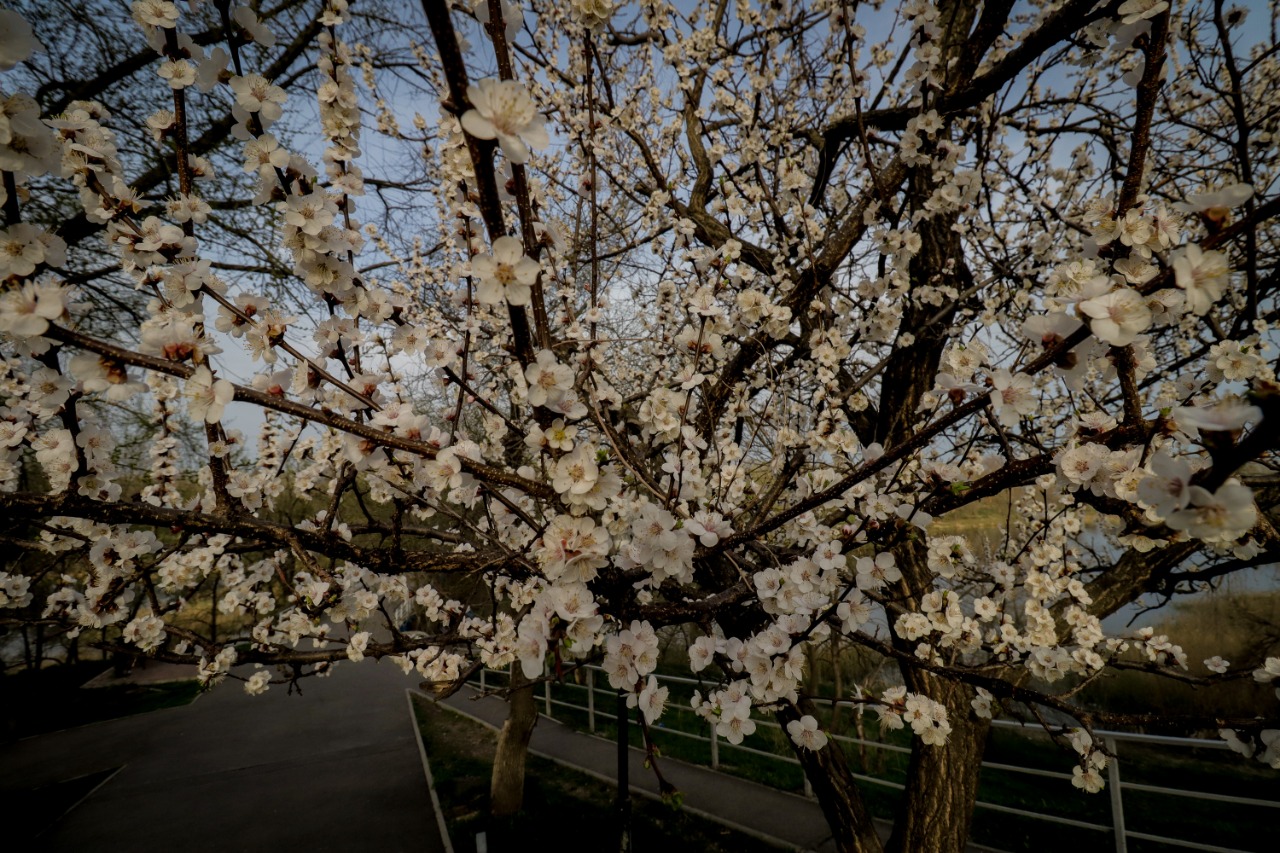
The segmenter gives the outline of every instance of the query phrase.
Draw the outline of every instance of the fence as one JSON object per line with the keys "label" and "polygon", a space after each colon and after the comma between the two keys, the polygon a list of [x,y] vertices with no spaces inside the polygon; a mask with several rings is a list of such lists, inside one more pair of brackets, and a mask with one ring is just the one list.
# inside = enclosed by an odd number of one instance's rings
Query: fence
{"label": "fence", "polygon": [[[1118,746],[1127,743],[1182,749],[1228,750],[1227,743],[1220,741],[1094,730],[1095,737],[1101,737],[1107,749],[1114,757],[1108,764],[1110,826],[978,800],[975,804],[977,808],[1070,826],[1080,829],[1112,834],[1116,853],[1127,853],[1129,838],[1216,853],[1249,853],[1237,849],[1141,832],[1126,828],[1123,797],[1125,791],[1143,792],[1190,799],[1280,809],[1280,802],[1253,798],[1145,784],[1122,780]],[[598,666],[589,666],[585,668],[585,684],[561,683],[560,688],[585,691],[585,705],[553,697],[551,679],[544,682],[542,702],[544,715],[553,719],[556,706],[586,713],[588,729],[594,735],[599,720],[616,721],[618,717],[596,707],[596,694],[601,693],[613,699],[618,694],[611,687],[596,687],[597,673],[604,672]],[[781,755],[741,744],[733,744],[717,736],[714,724],[709,724],[706,735],[663,727],[663,733],[709,744],[711,768],[720,770],[720,749],[731,749],[798,766],[800,762],[792,756]],[[983,768],[1069,781],[1073,777],[1068,773],[983,760]],[[909,754],[911,749],[900,745],[840,735],[831,734],[833,740],[866,748]],[[853,777],[867,784],[902,790],[902,783],[854,772]],[[658,675],[660,683],[707,687],[706,682],[671,675]],[[506,680],[507,673],[481,669],[478,676],[480,689],[485,690],[495,686],[490,683],[493,676]],[[1043,734],[1039,727],[1025,727],[1016,722],[995,720],[993,726]],[[756,717],[756,726],[782,730],[777,722]],[[804,790],[806,796],[814,795],[805,777]]]}

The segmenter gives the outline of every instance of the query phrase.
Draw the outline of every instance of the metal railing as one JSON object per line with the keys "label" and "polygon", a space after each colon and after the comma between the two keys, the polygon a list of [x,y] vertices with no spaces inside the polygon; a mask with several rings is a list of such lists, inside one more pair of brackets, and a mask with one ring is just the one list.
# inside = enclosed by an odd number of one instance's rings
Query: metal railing
{"label": "metal railing", "polygon": [[[1280,809],[1280,802],[1125,781],[1120,776],[1119,744],[1123,742],[1153,746],[1218,750],[1230,749],[1224,741],[1095,730],[1113,757],[1107,767],[1111,824],[1107,825],[977,800],[976,808],[1112,834],[1116,853],[1127,853],[1129,838],[1215,853],[1250,853],[1242,850],[1141,832],[1126,828],[1122,792],[1133,791],[1201,800]],[[617,694],[611,687],[596,687],[596,673],[604,670],[597,666],[585,666],[585,684],[560,682],[561,687],[586,691],[585,705],[552,697],[552,680],[543,682],[543,715],[555,719],[553,711],[556,706],[586,713],[588,730],[595,735],[598,720],[616,721],[618,717],[596,707],[596,692],[603,692],[612,697]],[[715,724],[710,723],[706,735],[665,727],[660,732],[709,744],[711,769],[720,770],[720,750],[726,748],[797,766],[801,763],[794,757],[729,742],[717,735]],[[1073,779],[1068,773],[983,760],[980,766],[994,770],[1067,780]],[[829,738],[838,742],[891,752],[910,753],[910,747],[830,733]],[[860,773],[852,773],[852,777],[866,783],[898,790],[904,790],[903,784]],[[992,726],[1019,730],[1029,734],[1045,734],[1042,728],[1004,720],[993,720]],[[706,688],[707,682],[678,676],[656,675],[660,683],[679,684]],[[506,680],[507,672],[481,669],[478,678],[481,691],[491,689],[489,678],[494,675]],[[753,717],[755,726],[783,730],[776,721]],[[814,796],[808,780],[804,777],[804,794]]]}

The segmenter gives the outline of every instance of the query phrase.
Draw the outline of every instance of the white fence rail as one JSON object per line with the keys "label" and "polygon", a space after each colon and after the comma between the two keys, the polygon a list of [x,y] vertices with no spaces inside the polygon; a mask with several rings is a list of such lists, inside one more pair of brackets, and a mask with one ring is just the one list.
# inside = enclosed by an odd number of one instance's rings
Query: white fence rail
{"label": "white fence rail", "polygon": [[[1128,839],[1139,839],[1188,849],[1218,853],[1251,853],[1242,850],[1140,832],[1125,827],[1123,791],[1134,791],[1201,800],[1280,809],[1280,802],[1275,801],[1129,782],[1122,780],[1118,746],[1123,742],[1180,749],[1227,750],[1227,743],[1220,741],[1095,730],[1093,735],[1101,737],[1114,758],[1108,764],[1111,824],[1106,825],[981,801],[975,802],[977,808],[1111,834],[1117,853],[1128,853]],[[543,714],[554,719],[554,707],[586,712],[589,732],[596,733],[598,720],[616,721],[618,717],[596,707],[597,691],[614,697],[617,693],[607,686],[596,687],[596,674],[604,671],[595,665],[585,668],[585,684],[562,682],[560,687],[585,691],[585,705],[552,697],[552,680],[544,681]],[[663,733],[709,744],[711,768],[720,768],[720,750],[726,748],[793,765],[800,765],[796,758],[726,741],[718,736],[712,723],[705,735],[668,728],[659,729]],[[1021,774],[1070,780],[1071,774],[1038,768],[983,761],[981,767]],[[909,754],[910,748],[882,742],[832,734],[834,740],[867,748]],[[854,772],[853,777],[865,783],[901,790],[904,786],[893,781]],[[706,682],[677,676],[657,675],[659,682],[706,687]],[[482,669],[479,673],[479,686],[483,691],[493,687],[489,680],[495,675],[505,681],[508,673]],[[1042,728],[996,719],[993,726],[1043,734]],[[781,730],[778,722],[755,717],[756,726]],[[805,796],[812,796],[809,780],[804,778]]]}

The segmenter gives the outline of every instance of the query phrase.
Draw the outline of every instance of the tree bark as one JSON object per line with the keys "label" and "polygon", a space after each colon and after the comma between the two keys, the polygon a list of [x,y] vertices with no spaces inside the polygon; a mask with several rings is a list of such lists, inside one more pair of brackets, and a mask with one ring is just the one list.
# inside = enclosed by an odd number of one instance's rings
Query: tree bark
{"label": "tree bark", "polygon": [[[901,669],[906,689],[945,705],[952,730],[945,745],[933,747],[913,737],[905,791],[887,849],[895,853],[962,853],[967,843],[989,722],[973,718],[970,702],[975,693],[969,687],[902,665]],[[885,369],[875,437],[887,446],[903,440],[913,432],[922,395],[933,387],[949,337],[945,334],[959,306],[953,304],[940,313],[938,330],[917,336],[910,346],[898,346]],[[974,283],[960,235],[953,227],[959,219],[955,211],[926,216],[915,225],[922,246],[910,263],[911,291],[922,285],[947,286],[962,294]],[[999,32],[1011,5],[1005,1],[987,4],[972,45],[965,40],[973,27],[978,5],[952,0],[939,5],[943,55],[973,68],[994,34]],[[935,579],[927,564],[926,546],[920,538],[909,537],[894,548],[907,608],[914,609],[921,596],[935,587]],[[908,176],[907,205],[911,211],[925,211],[937,183],[931,166],[915,167]],[[902,330],[922,329],[937,309],[912,299],[903,310]],[[893,642],[905,651],[914,651],[914,644],[895,638]],[[937,138],[950,138],[949,122]],[[924,149],[933,152],[934,145],[926,142]]]}
{"label": "tree bark", "polygon": [[[830,740],[823,749],[816,751],[793,747],[831,830],[838,853],[881,853],[883,847],[870,814],[862,798],[857,782],[849,768],[843,750],[836,741]],[[796,706],[784,705],[775,715],[778,722],[785,728],[788,723],[806,714],[816,715],[811,701],[803,698]]]}
{"label": "tree bark", "polygon": [[913,853],[926,850],[932,853],[964,853],[969,836],[973,809],[977,796],[981,762],[990,726],[989,721],[975,718],[969,705],[975,693],[966,685],[940,679],[926,672],[904,668],[904,678],[909,691],[922,694],[946,706],[952,730],[946,744],[939,746],[926,745],[918,738],[913,739],[904,797],[887,849],[893,853]]}
{"label": "tree bark", "polygon": [[493,815],[512,815],[522,810],[528,744],[538,717],[532,682],[525,678],[519,664],[511,665],[511,692],[508,699],[509,708],[508,717],[500,733],[492,770],[490,810]]}

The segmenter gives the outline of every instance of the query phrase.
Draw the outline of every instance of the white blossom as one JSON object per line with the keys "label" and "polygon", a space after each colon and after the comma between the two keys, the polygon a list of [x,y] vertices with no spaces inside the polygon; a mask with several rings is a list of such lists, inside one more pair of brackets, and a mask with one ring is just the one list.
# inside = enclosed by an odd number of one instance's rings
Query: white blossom
{"label": "white blossom", "polygon": [[539,263],[524,255],[522,243],[516,237],[504,236],[494,241],[491,253],[476,256],[472,261],[472,269],[477,279],[476,298],[481,304],[499,305],[504,299],[512,305],[521,306],[530,304],[530,287],[536,280],[539,270]]}
{"label": "white blossom", "polygon": [[614,0],[570,0],[570,4],[575,20],[589,30],[598,31],[604,28],[609,22],[613,14],[615,5]]}
{"label": "white blossom", "polygon": [[1091,318],[1090,329],[1097,338],[1113,346],[1126,346],[1133,343],[1137,336],[1149,328],[1152,321],[1151,311],[1146,302],[1136,291],[1126,288],[1119,288],[1106,294],[1081,302],[1078,307],[1081,313]]}
{"label": "white blossom", "polygon": [[505,154],[513,163],[522,164],[529,160],[530,149],[539,150],[549,145],[549,137],[545,128],[543,116],[538,111],[526,88],[517,81],[486,78],[467,88],[467,96],[473,107],[462,115],[461,124],[469,135],[485,140],[496,139]]}
{"label": "white blossom", "polygon": [[[3,8],[0,12],[0,72],[8,71],[19,63],[28,60],[35,52],[42,52],[44,49],[40,42],[36,39],[30,26],[17,12]],[[597,2],[607,2],[607,0],[597,0]]]}
{"label": "white blossom", "polygon": [[1229,481],[1212,493],[1199,486],[1189,486],[1189,507],[1171,513],[1165,522],[1173,529],[1186,531],[1192,537],[1203,539],[1218,539],[1226,541],[1237,539],[1253,528],[1257,522],[1257,513],[1251,489],[1237,482]]}
{"label": "white blossom", "polygon": [[222,418],[225,407],[234,397],[234,387],[230,382],[221,379],[215,380],[207,367],[200,366],[186,382],[183,393],[188,399],[188,412],[193,419],[211,424],[219,422]]}
{"label": "white blossom", "polygon": [[801,748],[813,751],[824,749],[828,742],[828,736],[819,729],[817,719],[810,715],[804,715],[799,719],[790,721],[787,725],[787,732],[793,742]]}
{"label": "white blossom", "polygon": [[1202,251],[1197,244],[1191,243],[1175,255],[1172,262],[1176,283],[1186,294],[1188,308],[1194,315],[1204,315],[1221,298],[1228,284],[1230,269],[1225,255],[1216,251]]}

